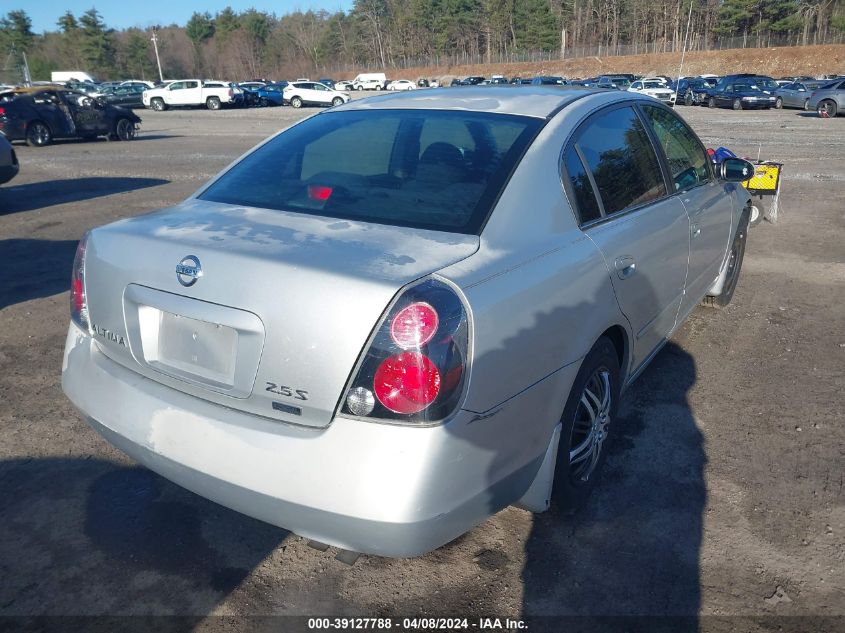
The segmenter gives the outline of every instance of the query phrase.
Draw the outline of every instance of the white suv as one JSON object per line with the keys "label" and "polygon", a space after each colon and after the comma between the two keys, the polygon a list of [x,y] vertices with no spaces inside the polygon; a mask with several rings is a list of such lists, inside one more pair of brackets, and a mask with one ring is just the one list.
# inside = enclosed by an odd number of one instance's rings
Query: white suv
{"label": "white suv", "polygon": [[319,82],[294,82],[287,85],[283,91],[283,104],[288,104],[295,108],[299,108],[305,105],[326,105],[337,106],[350,100],[349,94],[334,90]]}

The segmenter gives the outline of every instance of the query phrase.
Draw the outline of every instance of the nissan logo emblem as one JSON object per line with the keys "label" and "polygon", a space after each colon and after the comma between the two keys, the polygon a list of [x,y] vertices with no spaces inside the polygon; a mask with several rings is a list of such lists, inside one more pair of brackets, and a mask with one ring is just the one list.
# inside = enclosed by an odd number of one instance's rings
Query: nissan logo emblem
{"label": "nissan logo emblem", "polygon": [[203,276],[202,268],[199,259],[193,255],[188,255],[179,262],[176,267],[176,273],[177,279],[182,286],[189,287],[194,285],[199,278]]}

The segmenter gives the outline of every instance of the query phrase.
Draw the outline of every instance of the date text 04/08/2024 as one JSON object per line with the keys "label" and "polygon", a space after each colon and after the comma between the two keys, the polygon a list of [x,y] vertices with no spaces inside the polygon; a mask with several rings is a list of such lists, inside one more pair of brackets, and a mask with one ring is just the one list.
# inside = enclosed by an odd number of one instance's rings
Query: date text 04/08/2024
{"label": "date text 04/08/2024", "polygon": [[393,629],[402,631],[463,630],[486,630],[517,631],[527,629],[526,623],[521,620],[513,620],[509,618],[483,617],[475,619],[463,618],[422,618],[308,618],[308,630],[389,630]]}

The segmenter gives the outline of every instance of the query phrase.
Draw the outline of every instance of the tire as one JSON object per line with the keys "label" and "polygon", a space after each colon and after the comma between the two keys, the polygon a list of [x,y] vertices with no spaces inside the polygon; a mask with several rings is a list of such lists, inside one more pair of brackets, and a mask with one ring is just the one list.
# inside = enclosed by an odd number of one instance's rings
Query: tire
{"label": "tire", "polygon": [[264,97],[261,97],[258,102],[259,107],[269,107],[270,103],[268,99]]}
{"label": "tire", "polygon": [[[702,305],[719,309],[727,306],[731,301],[738,282],[744,256],[747,237],[747,232],[749,215],[745,215],[741,221],[739,226],[735,234],[728,257],[728,270],[724,285],[721,294],[717,296],[705,296],[702,301]],[[762,218],[762,211],[759,216]]]}
{"label": "tire", "polygon": [[343,104],[343,99],[340,97],[334,97],[332,101],[332,106],[338,106]]}
{"label": "tire", "polygon": [[693,104],[693,99],[691,93],[687,93],[684,98],[683,102],[685,106],[692,106]]}
{"label": "tire", "polygon": [[29,146],[34,147],[44,147],[48,145],[52,142],[52,134],[48,125],[41,121],[33,121],[27,126],[26,135],[26,141]]}
{"label": "tire", "polygon": [[820,117],[824,117],[835,118],[838,113],[838,109],[837,105],[835,101],[829,99],[825,99],[820,102],[817,107],[817,111]]}
{"label": "tire", "polygon": [[742,103],[740,99],[734,99],[732,105],[732,109],[735,110],[742,110],[743,108]]}
{"label": "tire", "polygon": [[207,97],[206,104],[207,109],[212,110],[219,110],[221,107],[221,102],[219,98],[215,96]]}
{"label": "tire", "polygon": [[713,97],[709,97],[707,103],[708,107],[711,108],[716,108],[716,103],[714,98]]}
{"label": "tire", "polygon": [[167,106],[162,98],[153,98],[150,103],[151,109],[155,111],[165,111],[167,108]]}
{"label": "tire", "polygon": [[783,100],[781,97],[777,97],[775,102],[775,106],[773,106],[777,109],[783,109]]}
{"label": "tire", "polygon": [[361,91],[363,90],[363,86],[361,85],[357,85],[355,89],[359,91]]}
{"label": "tire", "polygon": [[130,141],[134,139],[136,135],[135,127],[133,122],[126,118],[119,118],[115,124],[114,135],[119,141]]}
{"label": "tire", "polygon": [[295,96],[291,98],[290,103],[291,106],[298,109],[302,107],[303,103],[301,98],[297,96]]}
{"label": "tire", "polygon": [[617,350],[607,337],[601,337],[583,360],[560,419],[562,425],[557,457],[551,501],[558,510],[573,511],[585,501],[599,476],[606,455],[608,428],[616,416],[621,390],[621,378]]}
{"label": "tire", "polygon": [[810,110],[809,105],[809,99],[805,99],[804,103],[803,108],[805,111],[809,111]]}

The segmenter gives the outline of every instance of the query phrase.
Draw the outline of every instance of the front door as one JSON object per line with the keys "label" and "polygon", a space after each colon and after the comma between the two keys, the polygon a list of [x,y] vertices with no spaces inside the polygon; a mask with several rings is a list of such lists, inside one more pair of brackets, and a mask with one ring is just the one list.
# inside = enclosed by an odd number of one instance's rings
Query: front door
{"label": "front door", "polygon": [[726,188],[735,186],[721,181],[716,178],[705,149],[697,137],[676,114],[665,108],[647,105],[642,107],[646,119],[650,124],[668,165],[674,193],[679,194],[689,216],[690,228],[690,255],[685,294],[680,313],[684,316],[697,305],[716,280],[728,246],[732,221],[733,205],[732,197]]}
{"label": "front door", "polygon": [[633,366],[638,367],[668,336],[674,328],[685,285],[689,252],[689,222],[685,208],[678,197],[669,195],[657,155],[641,118],[631,105],[606,108],[587,120],[576,133],[564,156],[564,166],[571,195],[576,200],[585,233],[602,252],[618,302],[633,331]]}

